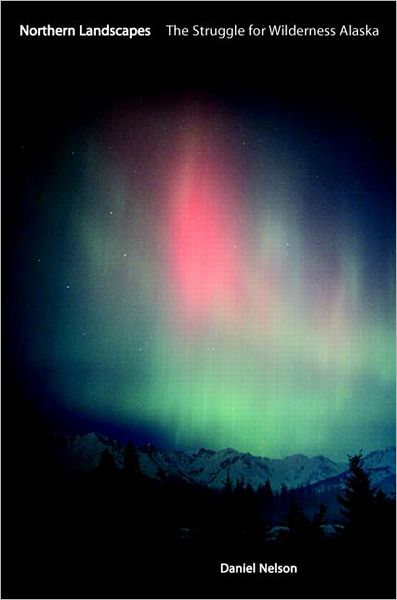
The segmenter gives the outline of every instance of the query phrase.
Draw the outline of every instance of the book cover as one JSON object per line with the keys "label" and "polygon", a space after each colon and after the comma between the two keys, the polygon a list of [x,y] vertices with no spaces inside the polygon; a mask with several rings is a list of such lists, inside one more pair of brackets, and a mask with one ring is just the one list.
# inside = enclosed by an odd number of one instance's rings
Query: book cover
{"label": "book cover", "polygon": [[3,598],[395,598],[395,2],[10,2],[2,2],[3,84]]}

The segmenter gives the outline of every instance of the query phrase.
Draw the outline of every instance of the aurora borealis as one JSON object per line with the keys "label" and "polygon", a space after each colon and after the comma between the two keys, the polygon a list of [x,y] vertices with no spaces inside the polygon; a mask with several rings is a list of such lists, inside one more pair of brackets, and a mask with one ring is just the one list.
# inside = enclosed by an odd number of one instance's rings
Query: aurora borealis
{"label": "aurora borealis", "polygon": [[[393,597],[396,415],[396,288],[395,6],[385,2],[182,2],[4,2],[3,11],[2,359],[3,487],[5,496],[3,596],[11,598],[104,597],[220,597],[275,598],[336,596]],[[266,559],[267,564],[297,564],[297,577],[232,577],[221,573],[221,564],[258,564]]]}
{"label": "aurora borealis", "polygon": [[31,368],[45,372],[52,405],[105,425],[145,431],[147,438],[177,447],[227,447],[275,457],[297,452],[340,457],[360,446],[367,450],[393,443],[394,387],[394,256],[386,210],[377,204],[376,195],[384,192],[365,183],[365,170],[356,165],[360,152],[353,144],[340,148],[340,133],[305,131],[299,118],[270,111],[259,118],[197,100],[175,108],[121,109],[90,132],[85,131],[71,139],[35,210],[34,225],[27,238],[29,272],[21,293],[31,299],[25,309],[28,335],[26,352]]}

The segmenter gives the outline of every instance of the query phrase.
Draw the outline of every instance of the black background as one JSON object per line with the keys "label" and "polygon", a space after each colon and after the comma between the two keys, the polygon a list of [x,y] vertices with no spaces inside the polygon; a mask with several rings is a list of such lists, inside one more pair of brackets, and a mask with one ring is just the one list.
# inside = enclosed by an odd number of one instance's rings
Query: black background
{"label": "black background", "polygon": [[[394,3],[388,2],[266,2],[235,2],[227,4],[220,2],[136,2],[132,4],[123,2],[32,2],[7,3],[3,4],[3,56],[4,102],[8,166],[12,166],[12,146],[32,143],[37,161],[48,159],[66,131],[91,118],[116,102],[132,95],[142,98],[168,94],[178,95],[198,92],[250,102],[270,94],[277,101],[287,106],[301,103],[314,113],[329,109],[334,116],[361,119],[370,126],[376,123],[384,140],[393,129],[394,97]],[[369,25],[380,28],[380,37],[236,38],[232,40],[218,40],[211,38],[169,38],[166,33],[165,23],[176,23],[182,27],[195,24],[220,26],[279,23],[292,25],[325,27],[351,23],[355,26]],[[19,24],[38,26],[49,23],[55,26],[91,25],[151,26],[152,36],[143,38],[19,37]]]}
{"label": "black background", "polygon": [[[242,106],[251,105],[259,109],[263,98],[271,96],[273,102],[283,107],[302,107],[314,117],[354,122],[374,137],[379,161],[388,178],[394,178],[395,36],[395,4],[391,2],[15,2],[3,2],[3,195],[2,212],[3,234],[3,433],[5,492],[3,511],[6,598],[20,593],[24,567],[23,536],[16,539],[7,524],[17,521],[20,498],[34,494],[35,480],[26,457],[34,445],[38,446],[45,423],[32,410],[18,365],[18,347],[13,339],[19,321],[12,310],[13,298],[7,293],[15,283],[13,254],[21,225],[29,226],[28,201],[34,202],[34,192],[26,199],[26,181],[33,189],[51,170],[70,130],[86,127],[118,102],[132,97],[144,103],[160,97],[176,98],[203,94]],[[285,24],[302,26],[337,27],[342,24],[379,26],[381,37],[240,38],[225,40],[198,38],[168,38],[164,25],[173,23],[186,27],[196,23],[213,26]],[[143,38],[19,38],[19,24],[69,26],[81,24],[88,26],[151,26],[152,36]],[[26,473],[22,480],[13,476],[14,471]],[[31,597],[40,597],[40,590],[31,590]],[[36,540],[37,551],[40,556],[40,540]],[[26,594],[31,587],[26,580]]]}
{"label": "black background", "polygon": [[[302,108],[314,119],[353,123],[374,138],[380,165],[394,178],[395,34],[395,5],[391,2],[235,2],[227,4],[220,2],[97,2],[4,2],[3,7],[3,105],[5,188],[3,214],[7,221],[6,236],[12,238],[14,220],[19,225],[24,212],[23,181],[33,181],[49,172],[68,133],[82,126],[86,127],[118,102],[134,98],[143,103],[163,97],[171,99],[204,94],[222,101],[260,110],[265,98],[285,110]],[[324,27],[337,27],[342,24],[379,26],[381,37],[266,37],[219,40],[212,38],[172,38],[167,36],[165,25],[171,23],[186,27],[195,23],[214,26],[278,24]],[[19,24],[48,25],[58,26],[87,25],[150,26],[153,34],[149,37],[137,38],[19,37]]]}

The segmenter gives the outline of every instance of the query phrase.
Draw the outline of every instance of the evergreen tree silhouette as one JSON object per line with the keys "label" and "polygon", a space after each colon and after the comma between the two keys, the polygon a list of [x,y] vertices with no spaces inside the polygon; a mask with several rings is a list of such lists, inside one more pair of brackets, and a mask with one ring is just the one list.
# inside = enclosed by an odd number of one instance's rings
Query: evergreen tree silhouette
{"label": "evergreen tree silhouette", "polygon": [[254,491],[252,486],[249,482],[245,487],[244,489],[245,491],[245,495],[252,500],[254,496]]}
{"label": "evergreen tree silhouette", "polygon": [[345,520],[344,527],[344,532],[348,535],[355,537],[361,537],[367,529],[372,516],[375,503],[376,492],[371,486],[370,480],[362,465],[362,454],[357,454],[349,458],[349,475],[344,486],[343,495],[339,495],[337,498],[342,507],[342,514]]}
{"label": "evergreen tree silhouette", "polygon": [[[349,472],[342,495],[338,496],[338,500],[342,507],[342,512],[344,519],[343,527],[338,528],[339,534],[339,548],[341,556],[341,564],[346,565],[346,571],[353,571],[361,573],[361,584],[367,595],[362,597],[395,597],[395,546],[395,502],[371,485],[370,477],[363,467],[361,453],[349,458]],[[368,590],[368,586],[376,583],[376,589]],[[383,586],[388,590],[384,596],[385,592],[378,591]]]}
{"label": "evergreen tree silhouette", "polygon": [[288,532],[284,537],[284,541],[292,548],[299,548],[299,551],[306,554],[314,562],[318,560],[320,555],[317,553],[324,548],[326,539],[323,527],[326,521],[325,517],[327,509],[324,504],[320,504],[318,510],[311,519],[304,513],[298,500],[299,495],[292,495],[292,499],[285,520],[285,524],[288,528]]}
{"label": "evergreen tree silhouette", "polygon": [[338,496],[338,501],[341,505],[344,518],[344,526],[341,532],[352,541],[361,544],[372,546],[384,543],[389,535],[395,521],[394,511],[395,503],[382,492],[371,485],[370,477],[363,467],[361,453],[349,458],[349,473],[342,495]]}
{"label": "evergreen tree silhouette", "polygon": [[231,496],[233,491],[233,485],[230,474],[230,469],[228,469],[226,480],[225,480],[223,489],[223,493],[228,496]]}
{"label": "evergreen tree silhouette", "polygon": [[242,497],[244,490],[244,483],[242,479],[238,478],[235,485],[234,492],[235,496],[238,498]]}
{"label": "evergreen tree silhouette", "polygon": [[325,524],[326,520],[325,516],[327,511],[327,507],[322,503],[321,502],[318,512],[314,515],[313,520],[313,525],[316,527],[321,527]]}
{"label": "evergreen tree silhouette", "polygon": [[273,492],[269,478],[268,478],[265,483],[264,490],[264,495],[265,499],[269,500],[269,501],[273,500]]}
{"label": "evergreen tree silhouette", "polygon": [[270,512],[273,508],[274,498],[274,496],[270,481],[271,480],[267,479],[261,493],[264,508],[266,512]]}
{"label": "evergreen tree silhouette", "polygon": [[304,513],[295,498],[292,498],[288,512],[285,519],[285,523],[288,528],[289,532],[287,536],[288,541],[292,543],[299,543],[306,542],[310,535],[311,531],[311,523],[307,516]]}
{"label": "evergreen tree silhouette", "polygon": [[280,516],[288,510],[290,501],[290,493],[288,490],[288,488],[285,483],[282,483],[281,487],[276,499],[277,501],[277,508],[280,515]]}
{"label": "evergreen tree silhouette", "polygon": [[325,536],[323,528],[326,522],[326,517],[327,507],[322,503],[321,503],[318,510],[315,514],[311,523],[311,528],[312,540],[316,543],[324,540]]}
{"label": "evergreen tree silhouette", "polygon": [[124,451],[123,472],[125,475],[131,479],[137,479],[141,474],[140,466],[137,451],[133,443],[129,442],[126,446]]}
{"label": "evergreen tree silhouette", "polygon": [[118,471],[113,457],[109,450],[106,449],[102,451],[96,470],[96,474],[99,479],[105,480],[114,479],[116,476]]}

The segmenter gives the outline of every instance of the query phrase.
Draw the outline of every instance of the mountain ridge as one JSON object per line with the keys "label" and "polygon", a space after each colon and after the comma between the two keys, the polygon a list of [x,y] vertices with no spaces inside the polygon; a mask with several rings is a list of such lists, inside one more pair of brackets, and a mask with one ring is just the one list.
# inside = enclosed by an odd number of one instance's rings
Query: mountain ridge
{"label": "mountain ridge", "polygon": [[[268,479],[274,491],[278,492],[284,484],[289,490],[312,485],[319,489],[328,485],[342,485],[347,476],[348,464],[334,461],[320,454],[310,458],[303,454],[296,454],[276,459],[258,456],[228,448],[217,451],[205,448],[195,451],[159,449],[151,443],[136,449],[141,471],[152,479],[164,480],[175,478],[191,483],[202,485],[221,490],[228,476],[233,483],[240,480],[256,489]],[[113,457],[116,467],[122,469],[125,444],[101,434],[92,432],[87,434],[57,434],[56,439],[57,455],[65,472],[94,472],[103,451],[108,450]],[[363,457],[363,465],[370,474],[373,484],[381,488],[384,481],[386,493],[395,494],[393,482],[395,475],[395,447],[391,446],[384,449],[372,451]]]}

